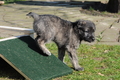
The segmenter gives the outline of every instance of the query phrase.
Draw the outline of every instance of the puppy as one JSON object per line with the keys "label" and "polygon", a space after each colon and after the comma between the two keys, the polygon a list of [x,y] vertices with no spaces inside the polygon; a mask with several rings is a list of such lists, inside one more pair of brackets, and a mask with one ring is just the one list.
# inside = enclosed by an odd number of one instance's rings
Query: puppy
{"label": "puppy", "polygon": [[44,53],[49,56],[51,55],[51,53],[45,46],[46,43],[50,41],[54,41],[57,44],[58,48],[58,57],[62,62],[63,60],[65,55],[65,51],[67,51],[69,55],[75,70],[79,71],[85,70],[79,65],[78,60],[76,53],[76,51],[79,47],[79,44],[80,46],[82,40],[89,42],[93,42],[95,40],[95,36],[94,34],[96,27],[95,29],[95,24],[93,22],[86,20],[78,20],[74,22],[72,22],[62,19],[59,17],[52,15],[39,15],[35,13],[31,12],[26,15],[29,16],[33,18],[34,20],[33,24],[33,28],[37,35],[37,38],[36,36],[35,40],[37,43],[39,47],[43,52]]}

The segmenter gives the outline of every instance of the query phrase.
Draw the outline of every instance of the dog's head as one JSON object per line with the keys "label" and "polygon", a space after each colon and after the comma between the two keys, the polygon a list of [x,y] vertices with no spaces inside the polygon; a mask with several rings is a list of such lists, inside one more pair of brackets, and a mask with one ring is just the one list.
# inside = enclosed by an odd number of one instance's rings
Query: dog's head
{"label": "dog's head", "polygon": [[95,34],[94,33],[96,28],[94,23],[88,20],[79,20],[74,23],[75,28],[76,26],[77,34],[79,34],[80,39],[88,42],[93,42],[95,39]]}

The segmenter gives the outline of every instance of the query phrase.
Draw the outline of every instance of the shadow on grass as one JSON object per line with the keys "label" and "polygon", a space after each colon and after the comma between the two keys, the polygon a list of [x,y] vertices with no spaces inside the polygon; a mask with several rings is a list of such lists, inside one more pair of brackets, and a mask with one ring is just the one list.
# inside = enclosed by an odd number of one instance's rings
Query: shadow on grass
{"label": "shadow on grass", "polygon": [[21,76],[23,75],[20,74],[6,62],[1,58],[0,59],[0,78],[3,78],[3,79],[4,80],[4,78],[15,79],[16,80],[25,80],[25,78]]}

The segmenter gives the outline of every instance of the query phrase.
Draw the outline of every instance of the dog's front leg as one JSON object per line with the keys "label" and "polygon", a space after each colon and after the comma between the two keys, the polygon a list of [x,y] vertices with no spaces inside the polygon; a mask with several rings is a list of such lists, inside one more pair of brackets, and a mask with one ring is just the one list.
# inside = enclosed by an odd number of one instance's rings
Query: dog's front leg
{"label": "dog's front leg", "polygon": [[58,49],[58,58],[63,62],[64,62],[65,50],[65,48],[63,47],[59,48]]}
{"label": "dog's front leg", "polygon": [[43,52],[44,53],[49,56],[51,55],[51,52],[46,48],[44,40],[42,39],[38,36],[37,36],[35,40],[37,43],[37,44],[39,47]]}
{"label": "dog's front leg", "polygon": [[75,70],[79,71],[83,71],[85,69],[81,67],[78,62],[78,58],[76,53],[76,49],[70,49],[69,51],[68,49],[68,53],[70,57],[70,58],[75,69]]}

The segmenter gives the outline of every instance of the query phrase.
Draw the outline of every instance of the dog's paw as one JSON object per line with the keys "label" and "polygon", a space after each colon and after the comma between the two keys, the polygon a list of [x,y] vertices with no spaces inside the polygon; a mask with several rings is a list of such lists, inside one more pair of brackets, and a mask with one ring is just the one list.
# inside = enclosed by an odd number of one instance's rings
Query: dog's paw
{"label": "dog's paw", "polygon": [[46,55],[51,56],[51,53],[46,53]]}
{"label": "dog's paw", "polygon": [[82,67],[78,67],[80,68],[75,68],[76,71],[84,71],[84,68]]}
{"label": "dog's paw", "polygon": [[46,56],[51,56],[51,53],[48,51],[45,52],[44,50],[44,54],[48,55]]}

